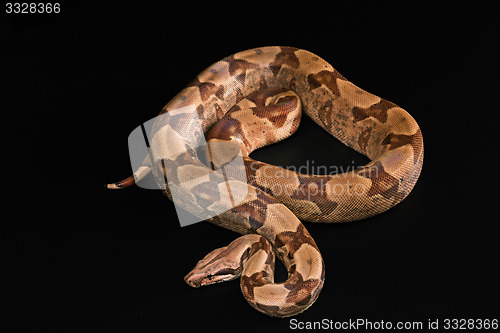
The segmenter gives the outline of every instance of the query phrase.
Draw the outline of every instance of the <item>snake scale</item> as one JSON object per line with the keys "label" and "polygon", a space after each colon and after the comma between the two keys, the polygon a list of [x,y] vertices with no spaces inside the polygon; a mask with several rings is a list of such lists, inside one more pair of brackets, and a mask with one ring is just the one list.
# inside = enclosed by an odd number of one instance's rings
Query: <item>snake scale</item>
{"label": "snake scale", "polygon": [[[295,315],[310,307],[316,301],[325,279],[324,263],[316,243],[300,221],[323,222],[341,222],[359,220],[384,212],[400,202],[408,195],[419,177],[423,161],[423,138],[418,124],[407,112],[393,103],[365,91],[350,82],[328,63],[313,53],[293,47],[274,46],[257,48],[236,53],[212,65],[202,72],[163,108],[161,114],[191,106],[199,119],[208,142],[230,142],[239,149],[244,161],[247,183],[233,182],[244,189],[245,196],[238,202],[222,203],[223,181],[210,173],[216,166],[209,150],[204,163],[188,138],[191,133],[178,134],[187,128],[182,119],[166,124],[160,121],[155,124],[150,156],[131,178],[107,186],[113,189],[126,187],[138,181],[151,171],[157,181],[165,183],[167,175],[185,185],[182,207],[193,214],[209,210],[216,205],[227,205],[227,210],[208,219],[211,223],[245,234],[227,246],[210,252],[184,279],[188,284],[195,287],[239,278],[242,293],[250,305],[269,316],[284,317]],[[344,144],[368,157],[372,162],[351,172],[329,175],[313,175],[303,174],[251,159],[248,155],[255,149],[286,138],[297,129],[302,112]],[[274,283],[274,265],[275,255],[282,261],[288,272],[288,280],[280,283]],[[176,141],[165,143],[170,131],[176,131]],[[172,200],[172,194],[167,185],[163,192]]]}

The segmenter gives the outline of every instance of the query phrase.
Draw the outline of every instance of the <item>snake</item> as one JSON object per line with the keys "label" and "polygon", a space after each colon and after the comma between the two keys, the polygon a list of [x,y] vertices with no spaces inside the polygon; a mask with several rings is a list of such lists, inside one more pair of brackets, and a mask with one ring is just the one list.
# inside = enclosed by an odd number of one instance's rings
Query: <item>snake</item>
{"label": "snake", "polygon": [[[412,190],[421,172],[423,161],[423,139],[421,130],[414,118],[398,105],[368,92],[351,83],[326,61],[309,51],[289,46],[268,46],[237,52],[215,63],[203,71],[162,109],[160,115],[176,115],[169,122],[156,120],[152,129],[150,153],[131,177],[106,186],[111,189],[124,188],[136,183],[151,172],[157,183],[164,184],[163,192],[173,201],[172,180],[180,184],[176,189],[183,200],[177,200],[183,209],[210,222],[243,235],[227,246],[215,250],[206,255],[184,279],[189,286],[198,287],[239,278],[241,290],[247,302],[258,311],[273,317],[289,317],[303,312],[316,301],[325,281],[325,264],[317,245],[301,221],[325,223],[347,222],[365,219],[386,211],[402,201]],[[303,113],[346,146],[368,157],[368,164],[343,173],[325,174],[307,174],[252,159],[249,155],[257,149],[289,137],[297,130]],[[243,161],[245,181],[213,171],[226,165],[231,158],[223,152],[236,150]],[[289,274],[285,282],[274,282],[275,257],[283,263]],[[224,149],[210,148],[201,154],[196,147],[201,142],[230,144]],[[197,118],[202,135],[193,133],[190,119]],[[229,185],[243,193],[236,201],[234,196],[227,196]],[[175,113],[188,108],[190,112]],[[324,153],[329,154],[325,144]]]}

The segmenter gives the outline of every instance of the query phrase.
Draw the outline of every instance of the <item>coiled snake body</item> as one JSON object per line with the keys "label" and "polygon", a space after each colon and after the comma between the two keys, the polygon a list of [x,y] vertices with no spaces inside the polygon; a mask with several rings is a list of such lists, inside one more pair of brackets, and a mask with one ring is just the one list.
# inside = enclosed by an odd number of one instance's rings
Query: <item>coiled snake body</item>
{"label": "coiled snake body", "polygon": [[[229,280],[241,276],[240,283],[245,299],[256,309],[270,316],[283,317],[294,315],[307,309],[317,298],[325,279],[324,263],[316,244],[300,220],[315,222],[339,222],[359,220],[384,212],[403,200],[411,191],[419,176],[423,161],[423,141],[421,132],[415,120],[404,110],[393,103],[362,90],[347,80],[323,59],[307,51],[291,47],[263,47],[237,53],[214,64],[200,74],[163,108],[162,114],[188,106],[194,107],[208,142],[231,142],[239,147],[246,169],[247,183],[237,183],[245,188],[245,196],[238,203],[232,202],[226,211],[207,220],[220,226],[245,234],[226,247],[212,251],[184,278],[188,284],[194,287]],[[315,122],[343,143],[370,158],[370,163],[353,171],[334,175],[310,175],[298,173],[254,160],[247,156],[255,149],[285,138],[295,131],[300,121],[301,110]],[[158,122],[155,126],[155,138],[151,146],[152,157],[134,174],[136,181],[152,170],[157,181],[164,183],[167,176],[189,184],[182,202],[183,208],[195,214],[209,210],[216,204],[221,204],[222,181],[215,181],[207,174],[213,170],[202,162],[186,138],[189,134],[175,136],[183,149],[177,149],[175,144],[164,142],[170,127],[178,133],[182,132],[182,120],[168,124]],[[274,257],[275,253],[288,270],[288,279],[281,283],[274,283]],[[122,188],[134,183],[134,178],[108,185],[109,188]],[[172,194],[167,186],[163,191],[172,199]]]}

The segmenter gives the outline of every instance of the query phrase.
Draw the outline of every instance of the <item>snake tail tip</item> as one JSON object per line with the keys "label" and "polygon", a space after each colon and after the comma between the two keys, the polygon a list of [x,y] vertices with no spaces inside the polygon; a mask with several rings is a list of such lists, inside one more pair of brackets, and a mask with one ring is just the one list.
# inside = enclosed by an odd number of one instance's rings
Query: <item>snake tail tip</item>
{"label": "snake tail tip", "polygon": [[105,184],[104,187],[108,189],[120,189],[121,187],[120,188],[117,184],[113,183],[110,183],[112,184]]}
{"label": "snake tail tip", "polygon": [[136,183],[135,182],[134,176],[130,176],[130,177],[118,182],[107,184],[106,183],[105,188],[110,189],[114,189],[112,190],[118,189],[122,189],[130,186]]}

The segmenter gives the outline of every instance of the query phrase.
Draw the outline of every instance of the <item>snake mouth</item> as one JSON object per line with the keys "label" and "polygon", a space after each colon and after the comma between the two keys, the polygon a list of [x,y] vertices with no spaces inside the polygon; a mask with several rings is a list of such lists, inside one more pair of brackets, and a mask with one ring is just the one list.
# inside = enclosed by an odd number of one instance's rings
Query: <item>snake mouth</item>
{"label": "snake mouth", "polygon": [[202,271],[196,271],[196,269],[187,274],[184,279],[186,283],[192,287],[197,288],[207,285],[233,280],[237,278],[241,275],[241,268],[234,269],[230,268],[224,268],[215,273],[209,273]]}
{"label": "snake mouth", "polygon": [[197,288],[203,286],[232,280],[238,277],[231,274],[221,274],[213,275],[202,272],[190,272],[184,279],[187,284],[192,287]]}

